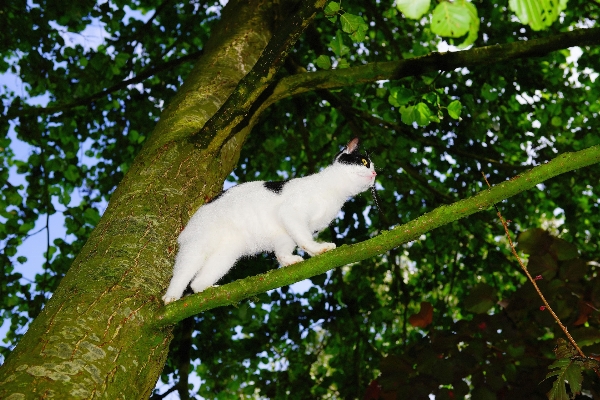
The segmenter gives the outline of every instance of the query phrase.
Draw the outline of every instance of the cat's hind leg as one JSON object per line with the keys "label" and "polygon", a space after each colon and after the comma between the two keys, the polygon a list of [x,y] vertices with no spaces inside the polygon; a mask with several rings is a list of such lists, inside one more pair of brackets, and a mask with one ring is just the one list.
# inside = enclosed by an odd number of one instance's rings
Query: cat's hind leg
{"label": "cat's hind leg", "polygon": [[213,285],[231,269],[240,256],[240,252],[230,249],[223,249],[216,252],[209,257],[207,259],[202,268],[193,280],[190,285],[193,291],[196,293],[200,292]]}
{"label": "cat's hind leg", "polygon": [[178,253],[173,271],[173,275],[168,288],[165,294],[162,298],[165,304],[168,304],[176,300],[180,299],[187,286],[202,266],[204,260],[204,256],[198,252],[188,248]]}

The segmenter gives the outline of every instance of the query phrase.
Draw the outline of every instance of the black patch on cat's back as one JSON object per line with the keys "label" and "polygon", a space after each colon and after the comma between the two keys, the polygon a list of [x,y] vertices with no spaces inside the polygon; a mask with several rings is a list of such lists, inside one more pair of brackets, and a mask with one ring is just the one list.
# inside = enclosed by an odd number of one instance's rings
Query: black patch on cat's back
{"label": "black patch on cat's back", "polygon": [[266,189],[276,194],[280,194],[284,186],[287,182],[288,181],[268,181],[263,184]]}

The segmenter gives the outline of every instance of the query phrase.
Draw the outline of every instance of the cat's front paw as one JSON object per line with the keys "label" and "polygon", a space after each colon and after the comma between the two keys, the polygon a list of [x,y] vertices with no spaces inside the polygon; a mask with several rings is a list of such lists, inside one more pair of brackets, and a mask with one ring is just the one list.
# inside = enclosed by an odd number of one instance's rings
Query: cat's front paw
{"label": "cat's front paw", "polygon": [[166,305],[177,300],[178,300],[178,298],[174,296],[168,296],[166,295],[162,297],[162,299],[165,305]]}
{"label": "cat's front paw", "polygon": [[336,245],[333,243],[314,243],[316,244],[310,246],[310,248],[305,248],[306,251],[313,256],[319,255],[330,250],[336,249]]}
{"label": "cat's front paw", "polygon": [[284,256],[278,256],[277,259],[279,262],[281,266],[286,266],[300,262],[304,261],[304,260],[301,256],[295,255],[286,255]]}

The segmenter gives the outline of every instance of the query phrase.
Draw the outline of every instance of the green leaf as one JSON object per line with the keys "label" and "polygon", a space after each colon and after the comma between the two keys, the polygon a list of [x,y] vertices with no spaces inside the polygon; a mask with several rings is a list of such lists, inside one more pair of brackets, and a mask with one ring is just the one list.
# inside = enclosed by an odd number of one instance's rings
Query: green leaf
{"label": "green leaf", "polygon": [[558,378],[553,383],[552,389],[547,394],[549,400],[567,400],[571,398],[567,395],[566,384],[568,382],[573,395],[579,394],[581,391],[581,385],[583,380],[582,371],[582,367],[568,358],[563,358],[555,361],[548,369],[555,370],[550,372],[546,375],[546,379],[555,376]]}
{"label": "green leaf", "polygon": [[433,91],[424,94],[421,98],[427,101],[428,103],[436,108],[439,106],[440,102],[439,96],[437,92]]}
{"label": "green leaf", "polygon": [[330,17],[339,13],[340,9],[340,4],[332,1],[333,2],[328,3],[326,7],[324,8],[324,12],[327,17]]}
{"label": "green leaf", "polygon": [[426,85],[430,85],[434,82],[435,78],[435,76],[427,75],[421,75],[420,78]]}
{"label": "green leaf", "polygon": [[480,23],[477,8],[471,3],[464,0],[462,2],[466,8],[469,13],[470,17],[470,22],[469,27],[468,34],[466,38],[463,42],[458,45],[458,48],[463,49],[471,45],[477,40]]}
{"label": "green leaf", "polygon": [[365,24],[364,19],[360,16],[348,13],[344,13],[340,18],[340,21],[342,25],[342,30],[347,33],[352,33],[356,31],[358,27]]}
{"label": "green leaf", "polygon": [[14,246],[8,246],[3,249],[5,255],[10,257],[14,256],[17,252],[17,248]]}
{"label": "green leaf", "polygon": [[499,94],[496,88],[490,85],[486,82],[483,86],[481,90],[481,94],[486,100],[491,101],[495,101],[498,97]]}
{"label": "green leaf", "polygon": [[600,343],[600,331],[593,327],[583,327],[573,331],[572,336],[581,347],[590,346],[595,344]]}
{"label": "green leaf", "polygon": [[346,13],[339,17],[342,25],[342,30],[350,35],[354,42],[359,42],[364,40],[368,27],[364,20],[361,16]]}
{"label": "green leaf", "polygon": [[118,67],[119,69],[123,67],[126,63],[129,58],[130,58],[130,54],[122,53],[120,53],[116,55],[113,61],[114,65]]}
{"label": "green leaf", "polygon": [[137,142],[137,141],[139,137],[140,136],[138,131],[134,129],[133,129],[131,130],[130,131],[128,137],[130,141],[134,143]]}
{"label": "green leaf", "polygon": [[551,125],[557,127],[561,127],[563,124],[562,119],[558,116],[553,116],[551,120]]}
{"label": "green leaf", "polygon": [[23,199],[21,195],[16,191],[9,191],[5,193],[4,194],[8,205],[19,205],[22,203]]}
{"label": "green leaf", "polygon": [[76,182],[80,176],[78,167],[72,164],[68,166],[68,168],[64,171],[64,175],[67,180],[72,182]]}
{"label": "green leaf", "polygon": [[429,10],[430,4],[430,0],[396,0],[396,6],[400,12],[402,12],[407,18],[414,19],[419,19]]}
{"label": "green leaf", "polygon": [[387,99],[392,106],[397,107],[408,104],[416,98],[415,94],[413,90],[402,87],[394,87],[390,89],[390,95]]}
{"label": "green leaf", "polygon": [[566,370],[564,375],[565,379],[569,384],[570,390],[573,395],[580,394],[582,385],[583,378],[582,373],[582,367],[576,363],[572,363]]}
{"label": "green leaf", "polygon": [[428,125],[433,114],[429,108],[425,103],[420,102],[414,106],[404,107],[400,107],[401,118],[402,122],[408,125],[412,125],[414,121],[420,126],[424,126]]}
{"label": "green leaf", "polygon": [[49,246],[49,247],[47,252],[44,252],[44,256],[50,259],[52,259],[52,256],[56,253],[57,249],[55,246]]}
{"label": "green leaf", "polygon": [[95,208],[89,207],[84,211],[84,214],[83,214],[85,222],[95,227],[100,219],[100,215],[99,212]]}
{"label": "green leaf", "polygon": [[20,225],[18,231],[20,233],[27,233],[32,229],[34,228],[35,224],[33,221],[28,221],[30,222],[26,222]]}
{"label": "green leaf", "polygon": [[353,32],[350,36],[353,41],[358,43],[364,41],[366,34],[368,30],[368,25],[364,24],[365,25],[360,25],[355,32]]}
{"label": "green leaf", "polygon": [[438,35],[457,38],[464,35],[468,32],[471,22],[471,15],[466,5],[462,3],[458,3],[442,2],[436,6],[433,12],[431,26],[432,32]]}
{"label": "green leaf", "polygon": [[348,46],[344,45],[343,40],[343,36],[342,31],[338,30],[335,37],[330,41],[329,46],[336,55],[336,56],[341,57],[349,53],[350,49]]}
{"label": "green leaf", "polygon": [[337,68],[339,69],[343,69],[351,67],[350,66],[348,62],[345,58],[342,58],[338,60]]}
{"label": "green leaf", "polygon": [[462,105],[460,101],[458,100],[454,100],[447,106],[449,116],[454,119],[459,119],[461,114],[462,109]]}
{"label": "green leaf", "polygon": [[330,22],[335,23],[337,20],[338,14],[340,11],[340,4],[336,2],[330,2],[324,9],[324,13],[326,17]]}
{"label": "green leaf", "polygon": [[332,66],[330,58],[324,55],[320,55],[314,62],[319,68],[324,69],[331,69],[331,65]]}
{"label": "green leaf", "polygon": [[[534,30],[538,31],[549,27],[558,17],[562,5],[556,0],[509,0],[509,9],[514,12],[521,22],[523,24],[527,24]],[[566,2],[563,3],[566,7]]]}
{"label": "green leaf", "polygon": [[70,204],[71,200],[71,196],[68,190],[64,189],[65,190],[60,191],[58,198],[59,203],[63,205],[67,206]]}

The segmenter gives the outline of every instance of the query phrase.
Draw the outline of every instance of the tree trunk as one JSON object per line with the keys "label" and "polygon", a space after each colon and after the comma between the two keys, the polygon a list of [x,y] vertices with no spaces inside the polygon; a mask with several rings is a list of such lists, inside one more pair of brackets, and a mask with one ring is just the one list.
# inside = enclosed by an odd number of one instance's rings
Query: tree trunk
{"label": "tree trunk", "polygon": [[[148,398],[164,366],[172,336],[172,327],[157,329],[151,327],[155,314],[162,306],[161,298],[170,279],[178,234],[197,207],[220,191],[223,181],[237,163],[241,146],[252,125],[247,126],[228,139],[217,149],[201,149],[189,140],[223,104],[240,80],[252,68],[271,36],[273,18],[270,1],[230,1],[204,50],[203,55],[169,106],[140,154],[112,197],[109,206],[97,227],[54,294],[0,370],[0,398],[13,400],[36,398],[98,398],[117,399]],[[219,132],[204,132],[203,141],[210,142],[219,136]]]}

